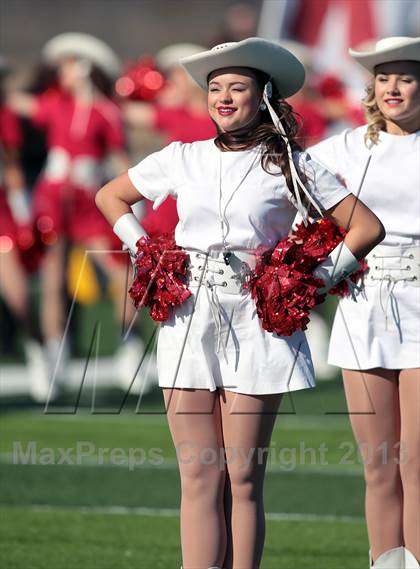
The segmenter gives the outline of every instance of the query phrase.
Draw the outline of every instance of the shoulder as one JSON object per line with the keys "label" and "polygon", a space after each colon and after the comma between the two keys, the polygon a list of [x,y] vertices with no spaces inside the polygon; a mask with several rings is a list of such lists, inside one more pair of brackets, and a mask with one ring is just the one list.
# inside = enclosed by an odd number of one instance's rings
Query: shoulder
{"label": "shoulder", "polygon": [[178,143],[182,146],[181,151],[186,155],[198,155],[200,154],[205,155],[212,151],[215,147],[214,142],[214,138],[202,140],[186,143]]}
{"label": "shoulder", "polygon": [[205,145],[201,143],[208,141],[203,141],[191,143],[186,143],[179,141],[172,141],[161,148],[150,153],[141,160],[137,165],[143,167],[155,164],[164,170],[173,172],[179,168],[182,163],[191,159],[196,155],[205,152],[203,148]]}
{"label": "shoulder", "polygon": [[352,129],[346,129],[340,133],[330,137],[306,149],[310,159],[323,165],[331,171],[344,177],[354,163],[362,159],[369,150],[365,143],[364,137],[367,129],[366,125]]}
{"label": "shoulder", "polygon": [[365,147],[364,137],[367,129],[367,124],[353,129],[346,129],[340,133],[332,136],[306,149],[311,156],[325,157],[331,154],[335,154],[344,150],[357,147],[358,148]]}
{"label": "shoulder", "polygon": [[47,110],[53,110],[60,109],[72,103],[71,97],[67,96],[59,91],[54,89],[48,89],[36,96],[36,104],[38,109]]}
{"label": "shoulder", "polygon": [[177,160],[184,161],[194,160],[207,157],[214,146],[213,139],[209,139],[207,140],[197,141],[189,143],[178,141],[173,141],[158,151],[162,157],[171,157]]}

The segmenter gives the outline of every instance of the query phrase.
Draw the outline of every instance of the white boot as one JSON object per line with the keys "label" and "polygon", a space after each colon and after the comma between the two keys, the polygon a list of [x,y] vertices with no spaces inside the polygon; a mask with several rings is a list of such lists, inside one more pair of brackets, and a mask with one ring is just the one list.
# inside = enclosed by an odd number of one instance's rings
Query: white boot
{"label": "white boot", "polygon": [[70,359],[70,351],[68,342],[58,337],[45,339],[45,354],[49,366],[51,382],[55,385],[53,386],[58,389],[60,384],[64,384],[67,380],[68,366]]}
{"label": "white boot", "polygon": [[401,546],[387,551],[381,554],[372,566],[372,559],[369,551],[370,561],[370,567],[373,569],[405,569],[404,554],[404,547]]}
{"label": "white boot", "polygon": [[404,569],[419,569],[420,567],[419,563],[413,554],[406,548],[404,548],[404,552],[405,562]]}
{"label": "white boot", "polygon": [[[141,339],[134,336],[129,338],[120,344],[114,357],[114,375],[116,379],[116,386],[121,387],[125,393],[130,387],[130,392],[133,393],[138,387],[140,374],[137,371],[145,347]],[[142,365],[141,373],[144,373],[144,366]]]}
{"label": "white boot", "polygon": [[24,344],[24,348],[27,362],[29,379],[30,381],[30,395],[37,403],[44,403],[57,397],[58,393],[55,386],[51,384],[50,377],[50,371],[47,360],[42,345],[33,340],[26,340]]}

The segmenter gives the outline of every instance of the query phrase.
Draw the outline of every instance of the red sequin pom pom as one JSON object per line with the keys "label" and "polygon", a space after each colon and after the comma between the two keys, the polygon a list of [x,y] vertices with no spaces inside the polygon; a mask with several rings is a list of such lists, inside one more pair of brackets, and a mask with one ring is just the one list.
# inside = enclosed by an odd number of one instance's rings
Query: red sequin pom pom
{"label": "red sequin pom pom", "polygon": [[192,294],[186,283],[187,268],[189,260],[188,255],[181,247],[177,246],[172,235],[165,234],[155,238],[141,237],[137,243],[138,248],[135,263],[136,276],[129,290],[129,294],[136,308],[143,306],[149,306],[151,318],[156,321],[168,320],[170,308],[182,303]]}
{"label": "red sequin pom pom", "polygon": [[[282,336],[289,336],[298,330],[305,330],[309,321],[309,315],[314,306],[323,302],[327,295],[317,294],[317,289],[323,286],[323,281],[313,276],[312,272],[344,238],[346,232],[326,218],[305,227],[303,223],[299,224],[292,235],[280,241],[272,251],[262,253],[248,285],[255,300],[258,314],[264,329]],[[342,281],[330,289],[329,293],[343,296],[349,293],[347,281]],[[363,260],[360,270],[351,275],[352,282],[357,282],[367,266]]]}

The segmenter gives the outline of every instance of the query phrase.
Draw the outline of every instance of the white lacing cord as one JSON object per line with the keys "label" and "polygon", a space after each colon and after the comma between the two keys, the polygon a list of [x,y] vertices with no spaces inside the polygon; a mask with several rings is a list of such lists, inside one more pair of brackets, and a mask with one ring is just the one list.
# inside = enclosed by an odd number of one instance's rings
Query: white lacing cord
{"label": "white lacing cord", "polygon": [[[397,306],[397,300],[394,294],[394,289],[397,283],[405,281],[409,282],[415,280],[416,276],[408,277],[395,277],[390,274],[385,274],[381,277],[376,277],[372,276],[371,279],[380,281],[379,299],[381,308],[385,316],[385,329],[388,330],[388,308],[391,300],[391,306]],[[387,255],[381,255],[373,254],[373,258],[377,259],[386,258],[413,259],[413,255],[397,255],[393,254]],[[382,270],[386,271],[398,271],[411,270],[410,266],[406,267],[387,267]],[[396,325],[399,329],[400,321],[398,311],[393,310]],[[383,301],[383,288],[385,281],[387,284],[387,291],[385,303]],[[375,269],[381,269],[381,267],[375,266]]]}
{"label": "white lacing cord", "polygon": [[321,217],[325,217],[317,203],[312,197],[303,183],[300,178],[295,165],[292,151],[286,132],[280,119],[276,113],[269,100],[272,95],[272,85],[270,80],[265,85],[263,93],[263,99],[266,104],[272,120],[276,128],[284,140],[287,149],[291,175],[294,192],[298,211],[301,215],[305,226],[308,224],[307,219],[308,213],[304,207],[301,200],[299,186],[313,207],[317,210]]}
{"label": "white lacing cord", "polygon": [[347,276],[343,279],[347,284],[349,292],[353,301],[357,302],[357,296],[358,294],[362,294],[364,290],[364,288],[362,285],[358,285],[351,280],[350,276]]}
{"label": "white lacing cord", "polygon": [[[227,364],[228,360],[225,344],[221,341],[222,329],[222,320],[223,314],[221,305],[215,289],[218,286],[226,287],[228,282],[224,281],[221,283],[212,283],[206,280],[205,281],[205,288],[206,292],[217,331],[217,346],[216,351],[218,354],[220,350],[220,346],[222,346],[224,357]],[[207,272],[211,272],[220,275],[224,272],[220,269],[215,270],[208,267],[208,254],[202,253],[196,253],[196,259],[205,259],[204,264],[197,267],[197,269],[202,271],[202,272],[200,277],[195,276],[193,280],[202,282]],[[225,265],[225,262],[216,258],[212,258],[212,261],[220,264]],[[191,265],[190,269],[194,267]]]}
{"label": "white lacing cord", "polygon": [[205,287],[211,309],[216,326],[217,330],[217,342],[216,353],[219,353],[220,349],[220,346],[222,346],[223,353],[226,363],[228,363],[228,359],[225,344],[221,341],[222,329],[222,308],[219,299],[215,290],[215,286],[217,286],[217,282],[213,284]]}

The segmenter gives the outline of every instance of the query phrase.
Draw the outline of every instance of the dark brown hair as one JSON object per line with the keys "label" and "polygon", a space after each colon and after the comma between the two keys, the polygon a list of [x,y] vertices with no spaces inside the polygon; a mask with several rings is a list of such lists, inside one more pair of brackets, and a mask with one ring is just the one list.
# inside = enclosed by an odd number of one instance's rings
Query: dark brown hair
{"label": "dark brown hair", "polygon": [[99,91],[106,97],[111,98],[114,96],[114,87],[113,82],[97,65],[92,65],[92,67],[90,75],[92,82]]}
{"label": "dark brown hair", "polygon": [[[284,175],[290,192],[294,197],[294,192],[286,143],[274,125],[268,110],[260,111],[262,121],[256,126],[245,126],[229,132],[222,132],[216,123],[218,134],[215,140],[216,146],[221,150],[249,150],[262,143],[261,167],[268,173],[272,175]],[[296,114],[290,104],[286,102],[279,92],[274,81],[272,81],[272,95],[270,102],[276,113],[281,120],[292,150],[302,150],[296,140],[300,127]],[[254,68],[249,68],[255,76],[261,95],[265,84],[270,78],[266,73]],[[302,181],[306,182],[306,177],[296,163],[296,168]],[[269,169],[271,164],[279,168],[278,172]],[[301,198],[306,200],[305,196],[301,194]]]}
{"label": "dark brown hair", "polygon": [[[101,93],[103,95],[109,98],[113,98],[114,94],[114,85],[112,80],[95,64],[91,64],[91,68],[89,76],[93,84]],[[58,77],[57,66],[43,66],[39,68],[39,74],[37,77],[36,83],[37,87],[36,92],[42,91],[50,85],[58,81]],[[39,88],[42,83],[43,87]]]}

